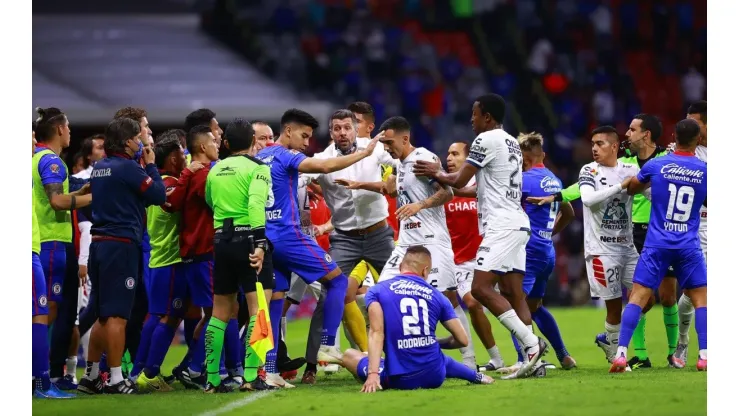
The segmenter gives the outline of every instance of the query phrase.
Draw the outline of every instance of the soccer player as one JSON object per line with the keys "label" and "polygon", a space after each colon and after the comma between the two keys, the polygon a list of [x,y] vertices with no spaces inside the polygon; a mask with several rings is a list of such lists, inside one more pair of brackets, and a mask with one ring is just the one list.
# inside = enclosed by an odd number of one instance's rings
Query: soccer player
{"label": "soccer player", "polygon": [[[209,171],[206,181],[205,201],[212,208],[214,224],[214,273],[213,286],[214,300],[213,311],[207,327],[205,339],[207,382],[205,388],[205,393],[227,393],[233,389],[222,382],[219,372],[221,355],[231,318],[236,307],[236,296],[241,286],[245,294],[251,318],[247,334],[251,333],[258,307],[257,282],[262,283],[268,300],[274,286],[269,259],[271,248],[266,236],[265,224],[266,218],[265,205],[269,197],[271,178],[268,166],[248,154],[253,145],[254,131],[249,122],[243,119],[235,119],[227,128],[224,144],[231,154]],[[236,342],[239,346],[238,324]],[[279,313],[275,319],[279,322]]]}
{"label": "soccer player", "polygon": [[[507,105],[501,96],[494,94],[487,94],[478,98],[473,105],[471,123],[477,135],[465,164],[458,172],[446,173],[433,163],[420,161],[415,164],[413,174],[431,177],[442,183],[459,189],[465,187],[475,175],[477,186],[477,206],[479,210],[479,231],[484,237],[478,250],[472,286],[473,297],[490,310],[499,320],[524,346],[526,352],[525,363],[511,378],[525,377],[531,374],[535,365],[546,352],[547,344],[533,333],[530,313],[525,303],[522,282],[526,264],[526,245],[529,239],[529,220],[521,205],[522,179],[522,156],[518,142],[501,128]],[[502,295],[493,289],[498,282]]]}
{"label": "soccer player", "polygon": [[198,125],[204,125],[209,126],[219,148],[221,147],[223,131],[220,127],[215,113],[211,110],[206,108],[200,109],[191,112],[186,118],[184,131],[189,132],[194,127]]}
{"label": "soccer player", "polygon": [[628,181],[628,192],[632,194],[642,192],[650,185],[652,203],[650,220],[645,245],[636,268],[632,292],[623,313],[623,321],[616,358],[611,365],[610,372],[623,372],[627,367],[626,352],[642,309],[665,275],[667,268],[672,265],[679,283],[695,307],[699,354],[696,370],[707,371],[707,270],[698,235],[701,219],[700,211],[707,199],[707,164],[695,156],[701,130],[698,123],[691,119],[684,119],[675,126],[676,150],[672,154],[651,161],[644,165],[637,176]]}
{"label": "soccer player", "polygon": [[66,253],[65,244],[72,244],[71,210],[89,205],[92,197],[89,193],[89,186],[70,194],[69,189],[67,166],[59,156],[62,150],[69,146],[70,138],[69,122],[65,114],[57,108],[36,108],[38,116],[35,129],[37,142],[32,160],[33,190],[33,205],[39,225],[41,249],[39,256],[47,282],[48,324],[53,324],[57,314],[57,303],[62,300],[62,290],[66,269]]}
{"label": "soccer player", "polygon": [[[154,327],[147,342],[141,342],[136,357],[137,363],[145,363],[143,370],[136,380],[140,391],[166,392],[174,390],[163,379],[160,368],[174,337],[176,329],[184,315],[188,292],[188,287],[179,249],[179,239],[181,215],[165,202],[162,206],[148,206],[147,211],[147,229],[150,237],[151,255],[149,261],[150,273],[147,291],[149,317],[145,326],[149,328]],[[180,173],[185,167],[185,156],[176,132],[168,131],[157,137],[154,149],[155,161],[166,190],[174,192]],[[150,321],[157,321],[156,326]]]}
{"label": "soccer player", "polygon": [[[518,138],[523,158],[522,198],[525,211],[529,217],[532,234],[526,246],[526,270],[523,282],[523,289],[527,297],[527,303],[533,320],[552,346],[562,367],[568,371],[576,366],[576,362],[569,354],[562,339],[557,323],[549,310],[542,305],[547,283],[555,265],[555,250],[551,237],[561,231],[571,222],[575,215],[572,206],[567,202],[553,202],[543,205],[532,204],[526,201],[529,196],[540,197],[562,191],[562,184],[555,174],[545,167],[544,160],[546,155],[543,148],[543,138],[539,133],[520,134]],[[514,343],[519,351],[516,339],[514,337]]]}
{"label": "soccer player", "polygon": [[256,151],[258,152],[265,148],[269,144],[274,143],[274,135],[271,127],[266,122],[262,121],[253,121],[252,126],[255,132],[255,136],[254,145]]}
{"label": "soccer player", "polygon": [[[309,237],[301,232],[299,212],[297,205],[297,185],[299,173],[329,173],[341,170],[373,154],[379,136],[372,140],[366,146],[348,155],[326,159],[308,158],[301,152],[307,148],[309,140],[318,124],[314,117],[302,110],[290,109],[284,113],[281,119],[281,133],[274,146],[266,147],[256,157],[269,165],[273,181],[271,198],[267,208],[267,236],[274,245],[275,273],[275,293],[270,304],[270,315],[277,318],[271,320],[276,346],[280,336],[280,319],[284,292],[288,290],[291,272],[297,273],[308,284],[318,280],[327,290],[323,320],[321,345],[317,356],[319,362],[341,357],[341,352],[334,346],[337,332],[344,308],[344,300],[348,283],[347,278],[328,254]],[[291,387],[278,374],[275,362],[276,348],[268,352],[266,367],[268,384],[279,387]]]}
{"label": "soccer player", "polygon": [[[688,332],[694,313],[694,307],[689,297],[684,292],[679,301],[679,342],[673,357],[675,366],[679,368],[683,368],[687,362],[689,337]],[[707,164],[707,101],[700,101],[689,106],[687,117],[697,122],[700,128],[700,135],[698,144],[695,152],[695,156]],[[701,219],[698,233],[705,261],[707,263],[707,206],[703,205],[700,211],[700,215]]]}
{"label": "soccer player", "polygon": [[[477,228],[469,225],[477,223],[478,214],[477,201],[473,198],[457,196],[445,204],[445,214],[447,226],[449,230],[454,257],[457,288],[457,293],[467,306],[474,329],[489,354],[489,361],[481,366],[481,371],[492,371],[503,367],[504,363],[494,339],[490,323],[481,304],[473,296],[471,291],[477,250],[482,240]],[[461,142],[455,142],[448,149],[447,166],[448,172],[458,172],[464,164],[470,149],[469,144]],[[471,356],[475,360],[469,326],[467,319],[460,319],[471,342],[468,348],[463,353],[463,362],[470,368],[466,355]],[[453,305],[459,318],[465,318],[465,314],[457,311],[459,307],[456,296],[447,296]],[[475,186],[475,180],[471,179],[467,186]]]}
{"label": "soccer player", "polygon": [[[441,349],[452,349],[467,345],[469,341],[448,299],[428,283],[433,264],[433,254],[424,246],[414,245],[405,248],[399,267],[400,274],[377,284],[368,290],[366,297],[370,322],[369,351],[368,355],[356,350],[347,350],[340,360],[335,361],[346,368],[364,384],[361,392],[370,393],[384,389],[414,390],[419,388],[432,389],[440,387],[446,378],[458,378],[477,384],[493,384],[493,378],[473,370],[443,354]],[[443,339],[436,338],[435,331],[439,322],[453,335]],[[385,359],[381,359],[381,352],[385,354]]]}
{"label": "soccer player", "polygon": [[[92,205],[93,216],[92,241],[90,248],[89,274],[92,281],[91,305],[96,309],[98,320],[92,328],[86,372],[78,386],[78,391],[90,394],[99,394],[104,391],[110,394],[134,394],[137,390],[134,383],[122,376],[121,361],[125,346],[125,327],[135,301],[136,285],[141,283],[139,278],[144,212],[147,205],[162,205],[165,201],[165,187],[154,163],[154,153],[148,149],[143,156],[147,171],[131,158],[141,149],[141,125],[130,118],[123,117],[110,122],[105,131],[105,149],[107,157],[96,164],[91,176],[91,190],[96,197]],[[105,389],[99,373],[100,361],[103,351],[107,352],[107,358],[110,369],[110,379]]]}

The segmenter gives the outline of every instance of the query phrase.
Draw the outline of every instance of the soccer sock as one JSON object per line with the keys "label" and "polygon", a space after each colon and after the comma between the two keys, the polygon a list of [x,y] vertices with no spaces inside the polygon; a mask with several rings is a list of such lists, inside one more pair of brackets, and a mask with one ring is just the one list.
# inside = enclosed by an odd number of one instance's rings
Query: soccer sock
{"label": "soccer sock", "polygon": [[501,322],[501,324],[505,327],[520,341],[524,344],[525,348],[532,347],[538,345],[539,340],[537,336],[529,329],[527,327],[516,314],[514,310],[510,309],[496,318]]}
{"label": "soccer sock", "polygon": [[454,310],[456,315],[460,320],[468,338],[468,346],[459,349],[461,353],[463,359],[463,363],[467,366],[472,364],[475,368],[475,353],[471,334],[470,325],[467,315],[459,304]]}
{"label": "soccer sock", "polygon": [[243,375],[243,367],[241,372],[238,365],[242,348],[241,347],[238,326],[238,320],[234,318],[229,320],[225,333],[225,364],[231,375]]}
{"label": "soccer sock", "polygon": [[49,354],[48,329],[47,325],[39,323],[32,323],[32,375],[37,381],[37,387],[44,391],[48,390],[50,386],[49,369]]}
{"label": "soccer sock", "polygon": [[365,321],[361,311],[356,302],[352,302],[344,305],[344,325],[346,330],[348,330],[352,339],[360,351],[368,351],[368,336],[366,330]]}
{"label": "soccer sock", "polygon": [[513,344],[517,353],[517,361],[520,362],[524,362],[523,350],[516,337],[512,332],[511,336]]}
{"label": "soccer sock", "polygon": [[649,354],[647,349],[645,337],[645,332],[646,318],[645,314],[641,314],[639,321],[635,330],[632,338],[634,343],[634,350],[637,357],[641,360],[646,360]]}
{"label": "soccer sock", "polygon": [[707,307],[700,307],[695,310],[696,317],[695,324],[697,335],[699,347],[699,356],[703,359],[707,360]]}
{"label": "soccer sock", "polygon": [[152,336],[151,342],[151,346],[149,350],[145,367],[144,372],[147,378],[155,378],[160,372],[160,368],[163,362],[175,335],[175,328],[165,323],[159,322]]}
{"label": "soccer sock", "polygon": [[122,363],[121,367],[124,374],[128,374],[132,369],[133,365],[131,362],[131,358],[130,354],[128,350],[125,350],[123,355],[122,358]]}
{"label": "soccer sock", "polygon": [[346,275],[342,273],[326,283],[327,290],[324,306],[321,346],[334,346],[336,338],[336,334],[343,315],[343,311],[345,307],[344,303],[344,299],[348,285],[348,279]]}
{"label": "soccer sock", "polygon": [[153,334],[159,322],[159,317],[151,314],[146,321],[142,329],[139,347],[136,356],[136,362],[131,373],[132,376],[138,375],[143,369],[146,364]]}
{"label": "soccer sock", "polygon": [[202,327],[201,333],[197,340],[195,340],[194,346],[189,366],[188,366],[190,373],[191,377],[199,375],[203,373],[203,368],[206,357],[206,339],[207,325]]}
{"label": "soccer sock", "polygon": [[113,386],[123,381],[122,368],[120,367],[114,367],[110,368],[110,376],[109,385]]}
{"label": "soccer sock", "polygon": [[[619,341],[621,328],[621,324],[613,325],[605,322],[606,336],[608,342],[610,346],[610,355],[615,357],[619,345]],[[639,319],[639,312],[629,333],[630,339],[632,335],[635,327]],[[629,345],[629,339],[627,339],[627,345]]]}
{"label": "soccer sock", "polygon": [[611,332],[615,327],[619,331],[618,340],[618,350],[617,354],[622,354],[627,355],[627,350],[636,328],[641,317],[642,308],[636,304],[630,303],[623,309],[621,329],[619,325],[614,326],[606,323],[607,334],[607,338],[611,343]]}
{"label": "soccer sock", "polygon": [[211,385],[216,386],[220,385],[221,381],[220,372],[220,360],[224,342],[225,331],[228,323],[222,321],[215,317],[211,317],[205,333],[205,344],[207,371],[207,380]]}
{"label": "soccer sock", "polygon": [[488,353],[490,358],[490,362],[492,362],[496,367],[500,367],[503,366],[503,359],[501,355],[497,345],[494,345],[494,346],[488,349],[487,350]]}
{"label": "soccer sock", "polygon": [[258,374],[258,370],[260,365],[260,359],[250,344],[250,340],[257,317],[251,315],[247,329],[245,332],[245,357],[244,362],[245,370],[244,374],[245,380],[250,381],[250,382],[255,380]]}
{"label": "soccer sock", "polygon": [[444,355],[445,362],[446,378],[456,378],[465,380],[474,383],[476,382],[478,377],[477,372],[469,368],[463,364],[456,361],[448,356]]}
{"label": "soccer sock", "polygon": [[668,355],[672,355],[676,350],[678,338],[678,325],[679,321],[678,310],[678,304],[671,305],[673,306],[663,308],[663,315],[668,344]]}
{"label": "soccer sock", "polygon": [[684,344],[688,344],[689,340],[688,334],[694,312],[694,308],[692,303],[689,297],[684,294],[681,297],[678,303],[679,317],[679,337],[680,343]]}
{"label": "soccer sock", "polygon": [[86,364],[86,368],[85,377],[91,380],[94,380],[99,377],[100,373],[100,364],[99,362],[95,362],[87,361]]}
{"label": "soccer sock", "polygon": [[228,373],[226,369],[225,360],[225,347],[221,355],[219,367],[219,374],[222,375],[227,375]]}
{"label": "soccer sock", "polygon": [[[265,369],[267,373],[277,373],[277,367],[276,363],[277,355],[277,346],[280,335],[280,327],[281,319],[280,319],[284,301],[284,299],[276,299],[270,301],[269,312],[270,314],[273,337],[273,344],[274,346],[266,355]],[[271,319],[274,315],[275,319]]]}
{"label": "soccer sock", "polygon": [[100,359],[99,367],[101,372],[109,372],[110,369],[109,368],[107,362],[107,357],[106,353],[103,353],[101,356],[101,361]]}
{"label": "soccer sock", "polygon": [[185,342],[188,347],[192,347],[194,336],[194,332],[198,323],[199,323],[201,319],[200,317],[196,318],[189,318],[185,317],[183,321],[184,336]]}
{"label": "soccer sock", "polygon": [[78,360],[78,358],[75,354],[75,356],[68,357],[66,360],[66,369],[65,374],[68,375],[72,376],[76,376],[76,372]]}
{"label": "soccer sock", "polygon": [[559,328],[555,319],[546,307],[540,306],[532,315],[533,321],[535,322],[541,332],[547,339],[556,353],[558,360],[561,361],[569,354],[564,344]]}
{"label": "soccer sock", "polygon": [[287,335],[287,317],[283,316],[281,319],[281,337],[284,341],[286,339]]}

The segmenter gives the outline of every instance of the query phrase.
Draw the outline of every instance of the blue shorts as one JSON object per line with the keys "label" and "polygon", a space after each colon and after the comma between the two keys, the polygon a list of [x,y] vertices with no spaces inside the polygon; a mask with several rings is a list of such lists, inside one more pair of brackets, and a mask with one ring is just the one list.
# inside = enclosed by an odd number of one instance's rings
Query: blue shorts
{"label": "blue shorts", "polygon": [[62,299],[63,285],[66,273],[66,248],[64,243],[55,241],[51,241],[41,243],[41,251],[39,256],[46,282],[48,301],[61,302]]}
{"label": "blue shorts", "polygon": [[665,276],[668,268],[672,266],[680,287],[684,289],[692,289],[707,286],[707,266],[701,248],[670,249],[666,248],[644,247],[636,267],[633,283],[637,283],[643,286],[656,290]]}
{"label": "blue shorts", "polygon": [[185,267],[181,262],[167,266],[150,268],[149,286],[146,288],[149,309],[149,313],[153,315],[166,316],[183,317],[186,310],[186,302],[188,294],[188,286],[185,274]]}
{"label": "blue shorts", "polygon": [[[446,375],[445,364],[443,361],[439,367],[431,366],[422,370],[408,374],[389,376],[384,373],[384,359],[381,358],[379,375],[383,389],[411,390],[420,389],[432,389],[439,388],[444,382]],[[357,374],[361,381],[365,382],[368,376],[367,371],[368,367],[369,357],[366,356],[359,361],[357,369]]]}
{"label": "blue shorts", "polygon": [[531,255],[527,252],[526,270],[523,281],[523,291],[529,298],[540,299],[544,297],[548,281],[555,265],[555,257],[551,254],[537,256]]}
{"label": "blue shorts", "polygon": [[46,283],[42,266],[39,256],[35,253],[32,252],[32,277],[33,281],[32,290],[32,302],[33,306],[32,311],[32,316],[43,315],[48,315],[48,301]]}
{"label": "blue shorts", "polygon": [[118,317],[128,319],[134,304],[136,292],[136,285],[140,282],[139,273],[141,254],[141,248],[136,244],[125,239],[111,238],[104,238],[95,239],[95,235],[90,247],[88,274],[91,280],[92,289],[90,298],[99,318]]}
{"label": "blue shorts", "polygon": [[329,254],[324,251],[314,240],[300,232],[298,236],[292,234],[291,239],[286,238],[275,241],[271,239],[274,246],[273,257],[275,280],[275,292],[284,292],[289,289],[291,272],[301,277],[306,283],[310,284],[322,278],[335,270],[337,266]]}
{"label": "blue shorts", "polygon": [[191,302],[194,306],[201,307],[213,307],[213,288],[214,264],[212,255],[208,255],[203,258],[194,258],[183,261],[182,265],[184,269],[185,278],[187,283]]}

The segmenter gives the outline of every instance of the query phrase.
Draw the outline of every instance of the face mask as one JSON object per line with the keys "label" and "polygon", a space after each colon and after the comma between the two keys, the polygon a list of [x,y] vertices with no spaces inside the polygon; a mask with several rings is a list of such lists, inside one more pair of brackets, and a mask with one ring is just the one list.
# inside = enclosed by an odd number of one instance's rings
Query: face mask
{"label": "face mask", "polygon": [[133,160],[138,162],[141,158],[143,154],[143,143],[141,142],[139,142],[138,146],[138,150],[134,153],[133,158]]}

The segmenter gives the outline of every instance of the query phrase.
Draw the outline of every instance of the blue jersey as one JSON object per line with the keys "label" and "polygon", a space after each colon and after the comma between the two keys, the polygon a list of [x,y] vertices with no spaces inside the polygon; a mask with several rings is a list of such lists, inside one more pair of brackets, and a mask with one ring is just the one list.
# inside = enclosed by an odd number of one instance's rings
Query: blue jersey
{"label": "blue jersey", "polygon": [[383,309],[384,321],[384,338],[385,370],[387,375],[391,376],[411,373],[429,368],[437,363],[442,363],[444,358],[434,332],[438,323],[457,318],[449,300],[421,277],[410,274],[403,274],[379,283],[369,289],[365,298],[368,309],[373,302],[378,302]]}
{"label": "blue jersey", "polygon": [[272,241],[285,239],[296,238],[296,233],[301,234],[300,214],[297,195],[298,175],[298,167],[302,161],[306,159],[305,155],[299,152],[287,149],[279,144],[265,148],[257,154],[256,158],[267,164],[270,168],[272,179],[272,187],[269,193],[266,208],[266,235]]}
{"label": "blue jersey", "polygon": [[699,248],[698,230],[700,225],[700,210],[707,197],[707,164],[691,154],[683,152],[675,152],[663,157],[652,159],[645,164],[637,175],[637,179],[642,183],[651,182],[652,201],[650,219],[645,243],[645,247],[680,249],[685,248]]}
{"label": "blue jersey", "polygon": [[559,201],[540,206],[526,202],[526,197],[543,197],[558,193],[562,190],[562,183],[551,171],[542,165],[536,165],[535,167],[523,173],[522,184],[522,201],[525,211],[529,218],[530,223],[531,235],[526,247],[527,253],[534,256],[551,255],[553,250],[552,237],[552,231],[560,206]]}

